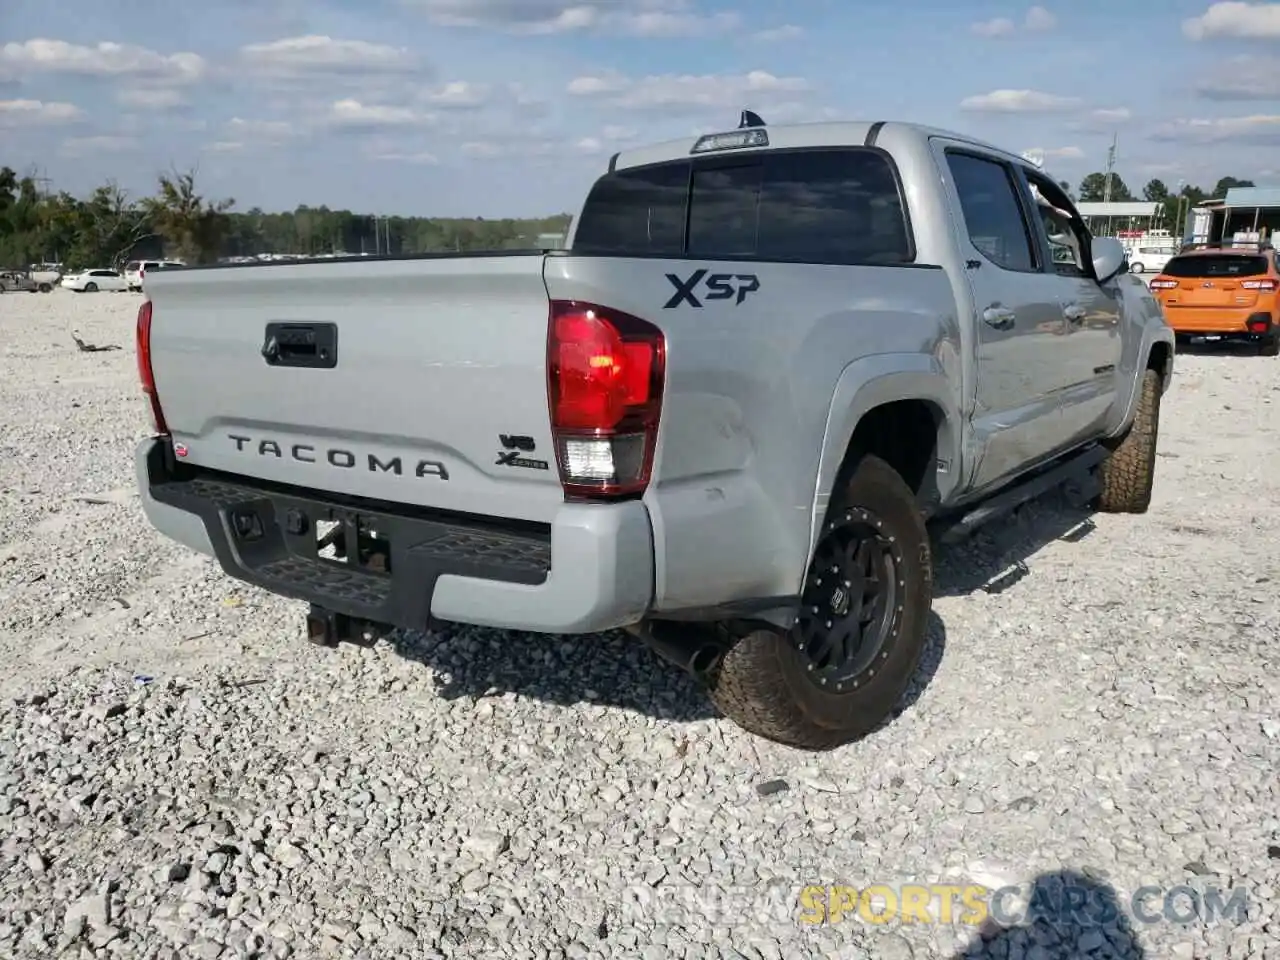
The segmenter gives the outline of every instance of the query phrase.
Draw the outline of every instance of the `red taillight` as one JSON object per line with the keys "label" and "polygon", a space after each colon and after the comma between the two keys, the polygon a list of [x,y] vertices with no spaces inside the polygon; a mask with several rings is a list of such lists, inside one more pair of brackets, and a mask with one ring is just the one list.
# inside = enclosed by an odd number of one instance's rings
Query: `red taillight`
{"label": "red taillight", "polygon": [[605,307],[574,301],[552,301],[548,342],[548,399],[560,475],[566,494],[582,496],[634,495],[646,489],[651,473],[665,378],[665,340],[661,331],[646,321]]}
{"label": "red taillight", "polygon": [[1247,327],[1250,333],[1259,334],[1265,334],[1270,328],[1271,324],[1265,320],[1251,320],[1247,322]]}
{"label": "red taillight", "polygon": [[1174,280],[1160,279],[1154,279],[1149,284],[1150,288],[1155,290],[1168,289],[1172,289],[1178,287],[1178,282]]}
{"label": "red taillight", "polygon": [[1251,280],[1244,280],[1241,285],[1244,289],[1256,290],[1260,292],[1275,292],[1277,289],[1277,284],[1275,280],[1269,279]]}
{"label": "red taillight", "polygon": [[151,300],[145,300],[139,308],[136,327],[136,356],[141,386],[149,401],[153,427],[157,434],[168,436],[169,432],[161,407],[156,388],[151,355],[151,332],[153,312],[153,306]]}

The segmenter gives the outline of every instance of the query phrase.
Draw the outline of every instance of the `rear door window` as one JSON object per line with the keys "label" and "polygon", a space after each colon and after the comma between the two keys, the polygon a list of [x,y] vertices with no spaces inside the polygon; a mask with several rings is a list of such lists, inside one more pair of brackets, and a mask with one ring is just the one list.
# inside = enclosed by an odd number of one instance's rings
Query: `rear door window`
{"label": "rear door window", "polygon": [[[696,164],[684,162],[612,174],[600,179],[585,204],[573,246],[578,253],[661,254],[714,258],[735,258],[818,264],[887,264],[912,262],[914,254],[905,208],[894,169],[882,153],[865,148],[766,153],[730,161],[719,158]],[[677,183],[684,179],[686,186],[677,198]],[[660,246],[653,243],[656,234],[665,242]],[[655,234],[655,222],[665,229]],[[687,218],[687,238],[682,229]]]}
{"label": "rear door window", "polygon": [[678,256],[683,252],[690,163],[680,162],[627,170],[601,177],[593,188],[583,209],[575,235],[574,246],[581,251],[605,254]]}
{"label": "rear door window", "polygon": [[1200,254],[1192,256],[1178,256],[1168,261],[1162,272],[1168,276],[1190,278],[1233,277],[1246,277],[1262,275],[1268,273],[1268,263],[1265,256],[1236,254]]}

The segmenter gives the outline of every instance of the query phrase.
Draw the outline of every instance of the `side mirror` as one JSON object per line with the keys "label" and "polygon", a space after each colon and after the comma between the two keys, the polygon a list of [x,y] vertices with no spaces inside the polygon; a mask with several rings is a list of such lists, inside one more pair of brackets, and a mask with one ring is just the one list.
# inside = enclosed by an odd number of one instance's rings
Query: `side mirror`
{"label": "side mirror", "polygon": [[1112,237],[1096,237],[1092,239],[1091,250],[1095,277],[1099,283],[1105,283],[1125,271],[1127,263],[1127,254],[1120,241]]}

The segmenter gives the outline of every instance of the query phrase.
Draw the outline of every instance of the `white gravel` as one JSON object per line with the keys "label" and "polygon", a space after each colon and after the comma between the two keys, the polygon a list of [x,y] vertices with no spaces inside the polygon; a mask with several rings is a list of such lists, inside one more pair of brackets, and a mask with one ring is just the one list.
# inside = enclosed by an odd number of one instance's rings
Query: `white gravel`
{"label": "white gravel", "polygon": [[[914,698],[897,720],[860,744],[826,755],[799,754],[749,737],[713,714],[688,682],[621,637],[541,638],[468,629],[328,653],[304,643],[301,607],[240,584],[147,527],[134,492],[132,445],[146,431],[131,342],[137,295],[59,293],[0,297],[0,957],[16,957],[828,957],[1280,957],[1280,710],[1280,423],[1280,361],[1239,353],[1183,356],[1165,405],[1155,503],[1146,517],[1100,517],[1065,541],[1059,537],[1081,519],[1060,495],[942,555],[934,653]],[[1020,924],[978,932],[961,924],[802,924],[796,894],[803,884],[1022,883],[1074,875],[1123,904],[1141,885],[1244,888],[1250,908],[1245,922]],[[1016,560],[1027,569],[1002,591],[980,586]],[[121,345],[116,352],[77,352],[70,330],[89,343]]]}

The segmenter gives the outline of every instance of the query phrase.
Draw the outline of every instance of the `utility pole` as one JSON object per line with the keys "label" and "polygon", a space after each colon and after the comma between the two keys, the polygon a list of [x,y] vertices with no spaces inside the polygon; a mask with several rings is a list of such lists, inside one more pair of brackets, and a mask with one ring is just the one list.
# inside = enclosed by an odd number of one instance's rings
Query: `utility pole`
{"label": "utility pole", "polygon": [[[1112,187],[1112,178],[1117,152],[1117,134],[1113,132],[1113,141],[1108,151],[1108,155],[1104,183],[1104,190],[1103,203],[1111,203]],[[1108,234],[1112,235],[1111,226],[1111,215],[1108,214],[1107,225],[1108,223]]]}

